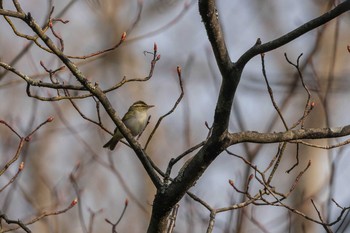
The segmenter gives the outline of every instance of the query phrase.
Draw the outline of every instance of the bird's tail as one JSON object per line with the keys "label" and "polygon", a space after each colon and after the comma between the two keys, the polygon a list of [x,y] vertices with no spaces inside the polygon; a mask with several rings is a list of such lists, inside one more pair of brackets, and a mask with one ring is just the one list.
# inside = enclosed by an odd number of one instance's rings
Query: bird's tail
{"label": "bird's tail", "polygon": [[114,137],[113,137],[102,147],[105,148],[109,148],[110,150],[114,150],[119,141],[119,139]]}

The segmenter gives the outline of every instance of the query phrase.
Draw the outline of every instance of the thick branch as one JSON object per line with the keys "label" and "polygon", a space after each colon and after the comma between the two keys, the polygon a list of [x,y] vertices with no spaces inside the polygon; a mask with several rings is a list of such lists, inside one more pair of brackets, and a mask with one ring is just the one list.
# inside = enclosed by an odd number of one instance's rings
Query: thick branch
{"label": "thick branch", "polygon": [[311,139],[328,138],[345,136],[350,134],[350,125],[343,128],[321,129],[305,129],[289,131],[278,133],[271,133],[263,134],[256,132],[246,132],[231,134],[228,133],[228,125],[234,96],[243,70],[246,63],[252,58],[257,55],[277,48],[289,42],[315,28],[330,21],[346,11],[350,9],[350,0],[340,4],[331,11],[309,22],[279,38],[265,44],[261,44],[260,40],[250,49],[240,57],[236,64],[231,62],[228,54],[219,22],[215,4],[215,0],[199,0],[199,10],[207,32],[209,40],[212,46],[216,60],[222,76],[222,83],[215,111],[212,135],[207,142],[182,170],[169,186],[163,188],[158,191],[153,204],[153,210],[150,225],[147,232],[162,232],[167,223],[166,219],[172,208],[183,196],[188,189],[191,188],[212,162],[222,151],[231,145],[243,142],[272,143],[285,141],[286,142],[298,139]]}
{"label": "thick branch", "polygon": [[254,131],[248,131],[236,133],[227,134],[227,137],[229,145],[233,145],[239,143],[245,142],[262,143],[273,143],[286,142],[295,140],[306,139],[320,139],[341,137],[350,135],[350,125],[342,127],[326,128],[311,128],[305,129],[291,130],[283,132],[269,133],[261,133]]}
{"label": "thick branch", "polygon": [[209,40],[212,46],[217,63],[223,77],[224,79],[230,71],[232,67],[232,63],[229,56],[225,42],[224,36],[219,22],[219,15],[216,8],[215,1],[213,0],[199,0],[199,11],[206,29]]}
{"label": "thick branch", "polygon": [[151,220],[148,230],[149,233],[158,232],[164,232],[161,230],[166,228],[167,218],[172,208],[194,184],[204,172],[211,163],[224,149],[224,140],[213,141],[213,139],[209,139],[208,144],[207,142],[183,169],[182,168],[180,173],[173,181],[169,186],[162,189],[158,189],[153,205]]}
{"label": "thick branch", "polygon": [[270,51],[280,47],[290,42],[304,34],[328,22],[342,14],[350,10],[350,0],[347,0],[342,3],[338,5],[332,10],[304,24],[292,31],[276,39],[266,43],[260,45],[258,44],[255,45],[247,51],[240,57],[236,63],[237,67],[244,67],[247,62],[256,55]]}
{"label": "thick branch", "polygon": [[225,149],[231,145],[244,142],[267,143],[271,143],[286,142],[301,139],[317,139],[341,137],[350,135],[350,125],[342,127],[328,128],[315,128],[292,130],[284,132],[270,133],[260,133],[251,131],[236,133],[226,133],[226,136],[220,139],[217,143],[211,139],[193,158],[182,171],[173,181],[165,192],[160,191],[157,193],[153,208],[151,223],[149,228],[149,232],[158,232],[154,229],[161,229],[166,222],[164,218],[170,211],[172,206],[176,204],[182,197],[183,192],[189,189],[202,174],[214,159]]}
{"label": "thick branch", "polygon": [[222,77],[222,82],[220,91],[218,99],[216,106],[213,125],[213,137],[219,137],[228,127],[232,104],[234,95],[240,79],[241,70],[236,70],[233,64],[230,59],[225,42],[225,41],[221,26],[219,22],[219,14],[216,7],[215,0],[199,0],[199,11],[206,29],[208,37],[215,55],[216,61],[220,70]]}

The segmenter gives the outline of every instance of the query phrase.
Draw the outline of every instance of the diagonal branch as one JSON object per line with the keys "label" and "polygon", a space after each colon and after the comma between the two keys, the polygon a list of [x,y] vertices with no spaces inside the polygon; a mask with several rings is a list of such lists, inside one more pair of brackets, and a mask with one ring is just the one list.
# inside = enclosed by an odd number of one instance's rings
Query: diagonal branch
{"label": "diagonal branch", "polygon": [[287,142],[296,140],[307,139],[316,139],[333,138],[346,136],[350,135],[350,125],[346,125],[348,126],[329,128],[311,128],[305,129],[291,130],[283,132],[269,133],[261,133],[254,131],[248,131],[236,133],[229,133],[225,136],[228,140],[228,146],[243,142],[262,143],[270,143]]}
{"label": "diagonal branch", "polygon": [[226,45],[222,29],[219,20],[219,14],[216,7],[215,0],[199,0],[199,10],[210,42],[222,77],[222,82],[219,95],[216,106],[213,125],[213,137],[218,138],[227,130],[234,96],[239,82],[242,70],[238,70],[231,61]]}
{"label": "diagonal branch", "polygon": [[0,9],[0,15],[12,17],[22,19],[22,21],[25,17],[25,14],[23,13],[18,12],[9,10],[5,10],[1,8]]}
{"label": "diagonal branch", "polygon": [[241,76],[243,70],[247,62],[256,55],[278,48],[315,28],[324,24],[350,9],[350,0],[344,2],[325,14],[309,22],[279,38],[270,42],[264,44],[258,39],[253,47],[244,53],[236,63],[232,63],[229,56],[220,24],[219,25],[218,14],[216,9],[215,0],[199,0],[199,10],[211,44],[222,78],[221,86],[215,110],[212,134],[204,145],[179,174],[173,180],[169,185],[158,190],[153,203],[152,215],[149,227],[147,232],[159,232],[167,226],[167,218],[173,206],[179,201],[189,188],[193,186],[209,166],[221,152],[231,145],[243,142],[270,143],[281,142],[287,142],[299,139],[312,139],[332,137],[340,137],[350,134],[350,126],[346,126],[341,128],[308,129],[290,130],[285,132],[264,134],[256,132],[246,132],[230,134],[228,132],[229,120],[233,101]]}
{"label": "diagonal branch", "polygon": [[153,183],[157,188],[160,187],[162,182],[153,168],[150,162],[147,158],[147,155],[138,142],[133,137],[130,131],[123,123],[117,113],[113,108],[106,95],[97,84],[92,84],[83,74],[79,69],[60,49],[56,47],[54,43],[45,33],[32,17],[30,13],[27,13],[24,20],[27,24],[40,38],[52,51],[67,67],[79,82],[91,93],[99,100],[105,109],[107,113],[111,118],[118,128],[130,145],[141,162]]}
{"label": "diagonal branch", "polygon": [[21,78],[31,86],[43,87],[55,89],[73,90],[77,90],[86,91],[86,89],[84,86],[67,84],[51,83],[42,82],[41,80],[35,80],[19,71],[15,68],[3,62],[0,62],[0,67],[4,68],[6,70],[11,72],[15,74]]}
{"label": "diagonal branch", "polygon": [[216,5],[214,0],[199,0],[199,11],[201,15],[202,19],[208,35],[208,38],[212,46],[213,51],[219,68],[222,75],[225,76],[229,73],[232,67],[232,63],[227,50],[224,37],[219,20],[219,15],[217,10]]}
{"label": "diagonal branch", "polygon": [[350,10],[350,0],[347,0],[342,3],[338,5],[333,9],[316,18],[312,20],[307,22],[299,27],[288,33],[276,39],[266,43],[262,44],[256,44],[247,51],[240,57],[236,63],[237,67],[244,67],[247,62],[256,55],[270,51],[280,47],[288,43],[310,31],[332,20],[342,14]]}

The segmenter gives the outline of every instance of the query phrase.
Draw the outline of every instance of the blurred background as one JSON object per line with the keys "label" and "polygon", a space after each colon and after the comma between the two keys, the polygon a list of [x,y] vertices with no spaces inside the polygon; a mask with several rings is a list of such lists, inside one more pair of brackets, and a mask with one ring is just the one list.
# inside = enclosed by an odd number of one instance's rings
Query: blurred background
{"label": "blurred background", "polygon": [[[177,65],[182,68],[184,97],[174,112],[163,120],[147,149],[147,154],[165,172],[169,160],[204,140],[208,132],[205,122],[211,125],[221,81],[219,72],[199,14],[197,1],[151,0],[88,0],[58,1],[30,0],[19,2],[25,12],[29,12],[41,26],[54,5],[54,15],[70,22],[66,24],[57,22],[54,27],[64,41],[65,54],[81,56],[112,47],[119,41],[123,32],[127,31],[127,39],[119,48],[101,57],[84,60],[74,60],[86,76],[105,90],[125,78],[143,78],[148,75],[152,58],[153,44],[156,43],[161,57],[149,82],[130,82],[107,95],[121,118],[132,103],[140,99],[157,107],[150,110],[151,116],[150,123],[139,140],[144,145],[157,120],[173,107],[180,94],[180,88],[176,71]],[[48,217],[30,226],[33,232],[111,232],[111,227],[104,219],[116,222],[122,212],[126,199],[128,204],[125,214],[117,228],[117,232],[145,232],[149,221],[155,190],[138,159],[129,147],[120,143],[113,152],[101,148],[111,136],[97,126],[83,119],[69,101],[46,102],[27,97],[25,82],[10,72],[0,69],[0,119],[6,121],[23,137],[50,116],[55,120],[41,128],[25,146],[18,161],[0,177],[1,188],[14,176],[21,161],[25,161],[25,169],[11,186],[0,193],[0,209],[10,218],[28,221],[44,211],[51,212],[66,208],[76,197],[80,197],[79,205],[60,215]],[[297,70],[286,61],[284,52],[294,64],[301,53],[300,66],[304,80],[311,93],[315,107],[305,122],[306,128],[348,125],[349,51],[348,53],[350,15],[346,13],[337,19],[272,52],[265,54],[267,77],[273,90],[275,99],[288,125],[293,125],[303,114],[308,95],[301,84]],[[268,0],[222,0],[217,1],[219,15],[232,61],[235,61],[260,38],[263,43],[277,38],[330,9],[336,1],[316,0],[290,0],[286,1]],[[299,147],[299,164],[290,174],[285,172],[296,163],[296,145],[289,144],[273,184],[282,192],[287,192],[297,176],[311,159],[312,165],[299,182],[294,194],[285,202],[317,219],[317,213],[309,200],[314,199],[325,220],[334,221],[341,211],[329,200],[333,198],[342,206],[349,206],[350,191],[346,185],[350,177],[347,167],[349,159],[347,146],[331,150],[311,149],[304,146]],[[284,127],[272,105],[262,73],[261,58],[257,56],[249,62],[244,71],[235,99],[230,126],[231,132],[250,130],[262,132],[284,131]],[[252,205],[242,209],[218,214],[213,232],[322,232],[322,228],[291,214],[284,208]],[[244,189],[248,176],[254,172],[238,158],[222,153],[191,190],[215,209],[244,201],[244,197],[232,189],[227,180],[234,180],[237,187]],[[28,41],[15,35],[5,20],[0,18],[0,60],[13,66],[24,74],[39,80],[48,81],[49,77],[40,65],[42,60],[47,68],[55,69],[63,65],[56,57],[43,51]],[[175,232],[205,232],[210,213],[186,195],[180,203]],[[241,144],[230,147],[230,151],[242,156],[264,170],[277,152],[278,145]],[[15,154],[20,140],[7,127],[0,125],[0,146],[2,167]],[[73,101],[87,117],[98,121],[95,100],[90,98]],[[68,71],[57,73],[56,79],[75,84],[75,79]],[[102,108],[101,117],[104,126],[112,132],[115,126]],[[53,97],[57,93],[41,88],[32,88],[32,93]],[[345,216],[343,224],[333,227],[340,232],[349,232],[349,217]],[[18,20],[13,20],[18,31],[33,35],[29,28]],[[334,144],[347,138],[328,140],[318,140],[314,143],[322,145]],[[253,179],[250,189],[254,195],[261,186]],[[173,168],[174,177],[191,154]],[[4,1],[4,9],[14,9],[11,1]]]}

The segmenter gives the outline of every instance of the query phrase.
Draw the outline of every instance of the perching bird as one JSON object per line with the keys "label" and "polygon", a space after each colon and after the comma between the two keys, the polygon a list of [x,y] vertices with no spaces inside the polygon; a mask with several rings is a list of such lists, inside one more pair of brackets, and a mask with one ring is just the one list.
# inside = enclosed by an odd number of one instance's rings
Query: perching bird
{"label": "perching bird", "polygon": [[[132,135],[135,136],[139,135],[144,129],[147,123],[148,117],[147,109],[154,107],[154,105],[148,105],[144,102],[142,101],[138,101],[136,102],[130,106],[127,112],[122,119],[122,120],[126,127],[130,130]],[[106,148],[108,148],[113,151],[119,141],[124,137],[118,129],[119,128],[116,128],[113,137],[102,147]]]}

